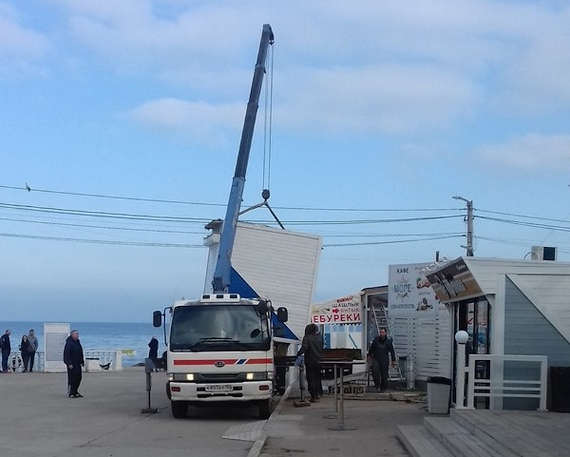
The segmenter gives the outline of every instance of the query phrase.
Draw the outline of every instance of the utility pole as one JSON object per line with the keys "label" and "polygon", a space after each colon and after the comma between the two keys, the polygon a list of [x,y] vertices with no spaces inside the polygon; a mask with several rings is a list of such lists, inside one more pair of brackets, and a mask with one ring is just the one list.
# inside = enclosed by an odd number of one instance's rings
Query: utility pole
{"label": "utility pole", "polygon": [[467,213],[466,220],[467,224],[467,228],[466,237],[467,242],[465,246],[461,246],[466,249],[466,256],[470,257],[474,255],[473,242],[473,234],[474,230],[473,221],[474,217],[473,212],[473,201],[457,195],[452,197],[454,199],[463,201],[466,203]]}

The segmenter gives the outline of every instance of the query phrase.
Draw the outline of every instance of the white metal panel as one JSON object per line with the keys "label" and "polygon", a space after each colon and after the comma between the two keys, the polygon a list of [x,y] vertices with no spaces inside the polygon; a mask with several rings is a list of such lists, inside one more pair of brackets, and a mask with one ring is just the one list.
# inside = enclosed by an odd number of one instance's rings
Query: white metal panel
{"label": "white metal panel", "polygon": [[309,321],[309,306],[312,301],[322,243],[318,236],[293,232],[250,224],[239,223],[232,258],[232,265],[259,295],[270,298],[275,307],[284,306],[289,309],[289,320],[287,324],[298,337],[302,337],[305,327]]}
{"label": "white metal panel", "polygon": [[[313,295],[322,243],[321,238],[315,235],[300,233],[240,222],[237,227],[236,237],[232,254],[232,266],[259,295],[271,299],[274,307],[283,306],[289,310],[288,326],[297,336],[302,337],[305,327],[309,321],[309,308]],[[207,294],[213,290],[211,286],[220,242],[215,240],[210,245],[204,290]]]}
{"label": "white metal panel", "polygon": [[540,312],[559,332],[570,344],[570,297],[568,293],[570,289],[570,275],[520,274],[516,275],[509,275],[509,277],[521,291],[534,305]]}
{"label": "white metal panel", "polygon": [[463,257],[464,260],[484,294],[496,294],[497,290],[497,276],[503,274],[541,274],[559,274],[570,275],[570,263],[543,261],[536,261],[516,260],[492,258]]}

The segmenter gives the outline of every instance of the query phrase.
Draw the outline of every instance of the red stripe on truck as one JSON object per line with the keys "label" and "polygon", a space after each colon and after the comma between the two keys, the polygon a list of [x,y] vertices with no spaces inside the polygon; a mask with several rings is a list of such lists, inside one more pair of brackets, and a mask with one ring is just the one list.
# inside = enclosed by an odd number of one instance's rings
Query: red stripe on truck
{"label": "red stripe on truck", "polygon": [[212,365],[219,361],[223,362],[227,365],[230,364],[234,364],[238,359],[224,359],[198,360],[194,360],[174,359],[174,365],[186,366],[205,365]]}
{"label": "red stripe on truck", "polygon": [[261,358],[257,359],[248,359],[246,363],[247,364],[269,364],[273,363],[273,359],[269,358]]}

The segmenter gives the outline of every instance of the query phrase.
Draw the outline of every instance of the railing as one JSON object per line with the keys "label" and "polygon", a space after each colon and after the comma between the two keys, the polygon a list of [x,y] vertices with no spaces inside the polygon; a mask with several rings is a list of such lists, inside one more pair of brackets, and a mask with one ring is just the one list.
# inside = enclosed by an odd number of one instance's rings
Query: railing
{"label": "railing", "polygon": [[[85,360],[92,359],[98,359],[98,364],[103,365],[110,364],[109,370],[117,371],[123,369],[122,360],[123,354],[123,350],[87,350],[83,352]],[[24,369],[20,351],[11,352],[8,360],[9,370],[12,371],[12,370],[20,372]],[[45,353],[42,351],[35,352],[34,371],[41,372],[45,370]]]}
{"label": "railing", "polygon": [[[492,399],[499,398],[518,398],[539,399],[539,410],[546,410],[547,394],[547,369],[548,361],[546,356],[526,355],[485,355],[469,354],[467,401],[467,408],[475,409],[475,397],[480,397]],[[538,374],[537,379],[521,379],[511,378],[505,379],[506,368],[505,363],[513,362],[519,365],[518,371],[522,371],[527,375]],[[476,370],[477,362],[489,362],[488,378],[476,378]],[[538,369],[521,368],[521,365],[534,364]],[[516,366],[513,371],[517,371]]]}

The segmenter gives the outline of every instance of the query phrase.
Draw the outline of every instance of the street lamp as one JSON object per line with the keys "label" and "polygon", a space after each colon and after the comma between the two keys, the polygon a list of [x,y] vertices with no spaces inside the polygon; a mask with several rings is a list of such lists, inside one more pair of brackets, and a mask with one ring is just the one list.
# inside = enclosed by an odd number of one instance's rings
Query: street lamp
{"label": "street lamp", "polygon": [[452,196],[453,199],[466,202],[467,212],[467,219],[466,217],[467,225],[467,231],[466,236],[467,242],[466,246],[461,246],[466,248],[466,256],[470,257],[473,256],[474,249],[473,248],[473,201],[458,195]]}

